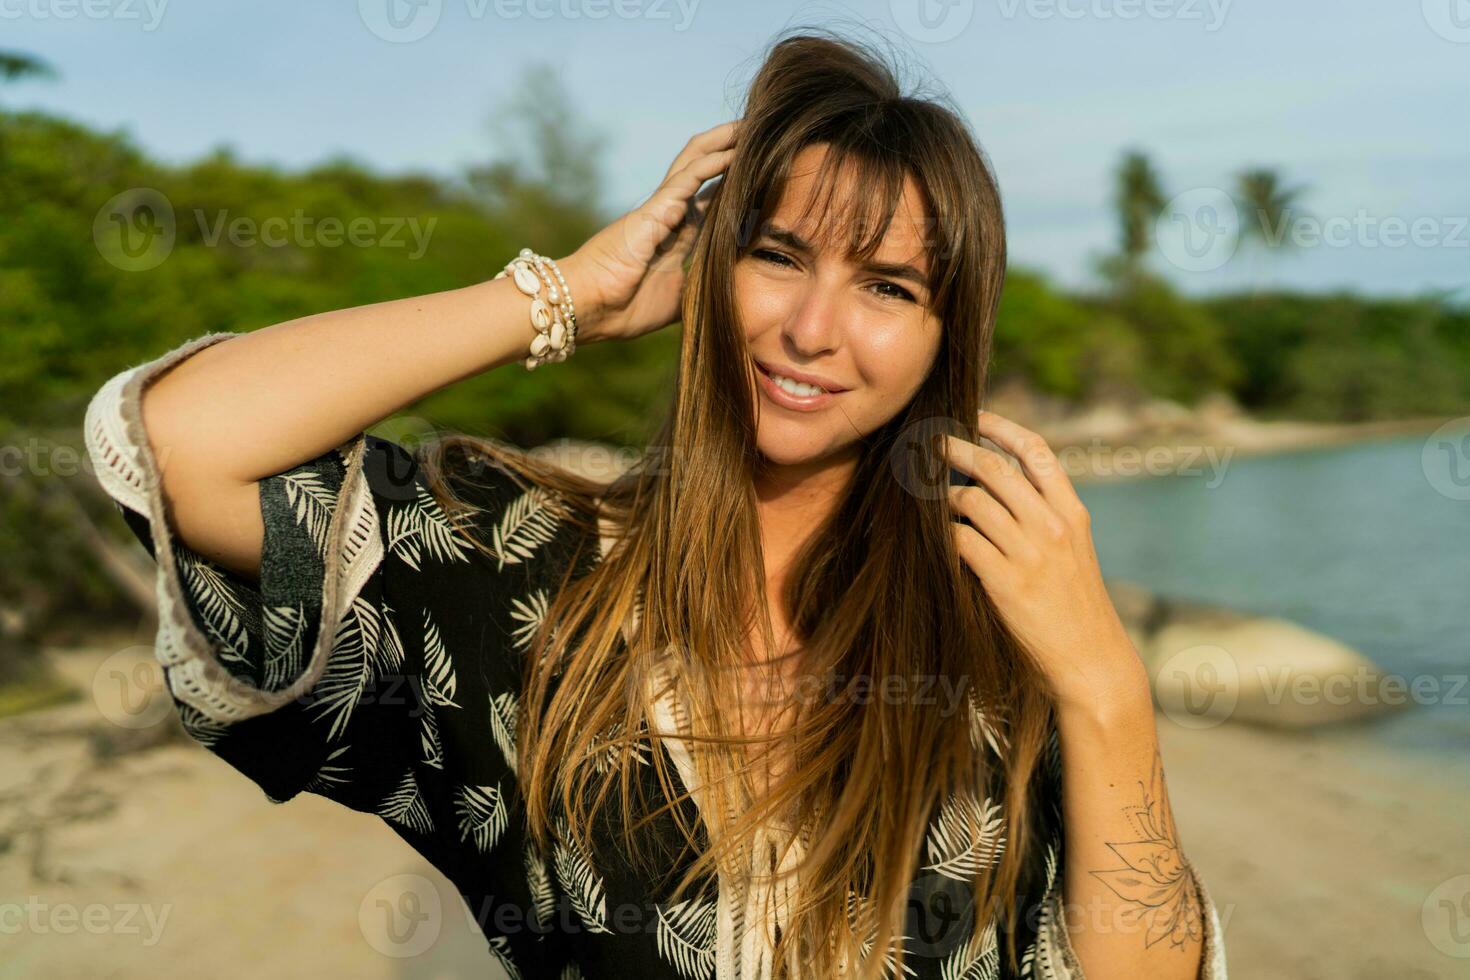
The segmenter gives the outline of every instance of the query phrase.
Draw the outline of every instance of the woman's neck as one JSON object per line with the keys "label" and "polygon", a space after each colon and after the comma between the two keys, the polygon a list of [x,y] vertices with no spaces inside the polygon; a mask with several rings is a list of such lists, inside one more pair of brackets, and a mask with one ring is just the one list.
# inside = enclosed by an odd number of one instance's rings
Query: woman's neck
{"label": "woman's neck", "polygon": [[825,523],[842,500],[856,467],[856,451],[841,457],[798,464],[777,465],[763,459],[754,476],[763,552],[768,605],[771,611],[773,629],[779,650],[784,650],[789,620],[781,601],[791,562],[813,532]]}

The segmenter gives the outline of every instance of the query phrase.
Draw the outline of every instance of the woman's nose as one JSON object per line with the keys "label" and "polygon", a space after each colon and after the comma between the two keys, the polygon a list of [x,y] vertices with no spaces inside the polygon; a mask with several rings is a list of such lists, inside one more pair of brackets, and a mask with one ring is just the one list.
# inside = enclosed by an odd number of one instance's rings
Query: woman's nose
{"label": "woman's nose", "polygon": [[840,320],[842,301],[839,291],[814,280],[805,288],[786,321],[783,333],[794,351],[808,357],[832,351],[837,346],[841,328]]}

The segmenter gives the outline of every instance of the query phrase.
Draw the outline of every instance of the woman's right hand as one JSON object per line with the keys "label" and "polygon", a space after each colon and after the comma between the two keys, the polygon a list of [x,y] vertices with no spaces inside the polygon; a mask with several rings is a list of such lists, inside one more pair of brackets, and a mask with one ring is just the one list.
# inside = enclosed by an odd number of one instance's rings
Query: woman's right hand
{"label": "woman's right hand", "polygon": [[695,135],[671,164],[661,184],[645,202],[597,233],[575,252],[559,262],[575,304],[578,342],[634,338],[668,325],[679,318],[685,277],[683,265],[701,230],[708,202],[718,182],[700,191],[705,182],[723,173],[731,159],[739,120],[733,120]]}

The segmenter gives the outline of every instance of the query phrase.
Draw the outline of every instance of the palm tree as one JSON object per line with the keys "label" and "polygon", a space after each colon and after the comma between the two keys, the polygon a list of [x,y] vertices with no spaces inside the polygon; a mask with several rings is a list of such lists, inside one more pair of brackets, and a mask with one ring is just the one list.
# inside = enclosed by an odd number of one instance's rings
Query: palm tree
{"label": "palm tree", "polygon": [[[56,72],[50,65],[38,58],[20,52],[0,50],[0,82],[12,82],[32,78],[56,78]],[[6,119],[0,111],[0,163],[3,163],[6,153],[5,139]]]}
{"label": "palm tree", "polygon": [[13,51],[0,51],[0,79],[7,82],[21,80],[27,78],[53,78],[56,73],[47,63],[33,56]]}
{"label": "palm tree", "polygon": [[1119,217],[1121,238],[1120,249],[1123,271],[1130,274],[1136,272],[1152,240],[1154,226],[1166,202],[1157,173],[1146,155],[1136,150],[1126,152],[1116,174],[1114,203]]}
{"label": "palm tree", "polygon": [[1110,282],[1119,295],[1125,294],[1138,285],[1144,273],[1143,260],[1153,239],[1155,225],[1165,205],[1164,195],[1158,175],[1149,159],[1142,151],[1128,150],[1124,155],[1115,173],[1113,202],[1118,216],[1120,237],[1119,249],[1116,254],[1103,256],[1097,266],[1099,273]]}
{"label": "palm tree", "polygon": [[1305,190],[1304,186],[1286,187],[1278,170],[1264,167],[1257,167],[1243,171],[1237,175],[1236,192],[1237,201],[1242,213],[1241,237],[1243,241],[1256,240],[1261,248],[1274,251],[1289,243],[1289,225],[1297,211],[1296,202]]}

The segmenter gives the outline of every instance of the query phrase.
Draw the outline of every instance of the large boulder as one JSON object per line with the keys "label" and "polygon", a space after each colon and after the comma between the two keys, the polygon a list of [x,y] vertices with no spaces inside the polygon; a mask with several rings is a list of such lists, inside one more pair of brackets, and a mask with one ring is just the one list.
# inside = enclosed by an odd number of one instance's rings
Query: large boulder
{"label": "large boulder", "polygon": [[1409,703],[1408,692],[1367,657],[1339,641],[1283,618],[1252,615],[1210,604],[1157,597],[1131,582],[1109,581],[1109,591],[1152,679],[1156,703],[1172,720],[1189,727],[1208,727],[1228,720],[1282,728],[1302,728],[1379,716]]}

